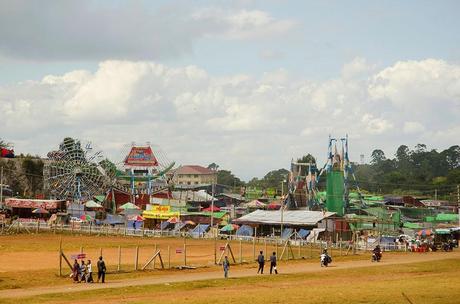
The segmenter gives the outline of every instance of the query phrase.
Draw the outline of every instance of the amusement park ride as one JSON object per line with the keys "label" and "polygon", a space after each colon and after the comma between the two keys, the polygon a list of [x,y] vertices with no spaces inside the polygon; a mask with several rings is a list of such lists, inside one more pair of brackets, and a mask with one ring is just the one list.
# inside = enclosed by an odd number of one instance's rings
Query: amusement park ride
{"label": "amusement park ride", "polygon": [[129,194],[129,201],[135,203],[139,195],[150,197],[158,191],[168,189],[171,178],[169,174],[175,163],[168,161],[160,149],[154,148],[148,143],[140,145],[134,143],[124,146],[120,163],[115,164],[106,158],[101,150],[95,148],[92,143],[66,137],[57,150],[48,153],[48,159],[44,165],[44,180],[45,190],[48,190],[52,198],[66,200],[78,203],[87,201],[99,194],[104,194],[114,200],[114,189],[119,189]]}
{"label": "amusement park ride", "polygon": [[131,195],[131,202],[136,202],[136,196],[143,195],[151,196],[159,191],[168,190],[172,177],[170,173],[173,168],[175,163],[168,160],[158,147],[154,147],[148,142],[144,145],[133,143],[124,147],[122,154],[122,161],[117,164],[116,176],[119,183],[125,187],[129,184],[129,189],[128,191]]}
{"label": "amusement park ride", "polygon": [[[290,209],[305,208],[312,210],[326,209],[327,211],[334,212],[341,216],[344,215],[349,201],[350,177],[352,177],[357,191],[360,196],[360,190],[357,182],[349,159],[348,146],[348,135],[344,138],[332,138],[329,135],[327,160],[322,168],[318,170],[315,163],[305,163],[291,162],[291,168],[289,188],[289,193],[284,204],[286,208]],[[318,198],[318,191],[317,187],[321,177],[325,172],[326,176],[326,198],[325,202],[321,202]],[[304,166],[308,170],[301,170]],[[340,151],[338,148],[338,143],[340,146]],[[305,174],[300,173],[305,171]]]}

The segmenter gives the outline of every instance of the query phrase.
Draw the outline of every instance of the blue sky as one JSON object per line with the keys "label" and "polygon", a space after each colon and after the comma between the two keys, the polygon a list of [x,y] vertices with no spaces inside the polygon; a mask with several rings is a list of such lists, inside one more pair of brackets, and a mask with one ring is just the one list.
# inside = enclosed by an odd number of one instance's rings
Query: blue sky
{"label": "blue sky", "polygon": [[[14,143],[17,150],[45,155],[64,136],[71,133],[97,142],[110,154],[116,155],[122,142],[139,141],[157,142],[180,163],[221,163],[245,178],[262,175],[270,169],[288,166],[290,158],[309,151],[322,156],[328,132],[349,133],[356,146],[356,158],[362,153],[368,156],[373,148],[381,148],[391,155],[400,144],[426,143],[431,147],[440,149],[457,143],[447,136],[456,133],[460,126],[453,118],[458,113],[460,48],[460,1],[139,1],[50,1],[45,3],[2,0],[0,6],[0,117],[9,127],[2,137]],[[95,125],[117,134],[118,143],[97,134],[88,126]],[[151,117],[140,118],[135,104],[141,104],[155,112]],[[49,122],[35,121],[33,116],[44,109],[51,112]],[[107,106],[116,110],[112,120],[99,121]],[[255,164],[250,157],[256,148],[265,152]],[[31,124],[16,129],[17,119],[29,119]],[[180,146],[191,147],[192,153],[183,153]],[[214,154],[207,152],[215,146],[220,146]],[[411,112],[416,104],[421,104],[415,114]],[[271,138],[259,143],[253,138]],[[273,145],[286,147],[274,152]],[[168,132],[159,132],[157,128],[167,128]],[[444,110],[438,112],[440,102]]]}

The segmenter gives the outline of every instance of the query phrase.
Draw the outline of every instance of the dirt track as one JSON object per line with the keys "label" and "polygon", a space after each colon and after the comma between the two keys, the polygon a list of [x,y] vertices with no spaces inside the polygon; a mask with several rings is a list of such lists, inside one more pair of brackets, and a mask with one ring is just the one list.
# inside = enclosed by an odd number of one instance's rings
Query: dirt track
{"label": "dirt track", "polygon": [[[220,269],[212,268],[207,272],[193,273],[193,272],[172,274],[136,279],[117,281],[110,281],[110,275],[107,284],[70,284],[66,286],[54,287],[45,287],[25,289],[14,289],[0,291],[0,298],[6,298],[27,297],[46,294],[75,292],[99,289],[149,285],[212,279],[218,279],[223,277],[223,273]],[[281,273],[285,274],[314,272],[321,271],[327,271],[330,269],[346,269],[372,266],[377,267],[388,265],[412,263],[456,258],[460,258],[460,250],[455,252],[447,253],[442,252],[418,254],[412,253],[385,256],[381,263],[372,263],[368,260],[364,260],[334,263],[328,268],[320,268],[318,263],[301,263],[281,264],[279,268]],[[230,271],[230,277],[248,277],[256,275],[255,265],[252,269],[243,269],[236,267]]]}

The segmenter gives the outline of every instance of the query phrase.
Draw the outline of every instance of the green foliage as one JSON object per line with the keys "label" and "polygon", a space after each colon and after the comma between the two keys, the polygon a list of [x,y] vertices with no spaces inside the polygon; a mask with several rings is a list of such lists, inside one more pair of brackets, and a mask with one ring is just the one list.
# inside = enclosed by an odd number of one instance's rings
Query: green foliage
{"label": "green foliage", "polygon": [[396,151],[394,159],[387,158],[382,150],[377,149],[372,152],[371,159],[371,164],[359,165],[353,164],[354,171],[361,187],[371,192],[388,193],[409,193],[430,196],[433,194],[435,189],[438,190],[438,197],[450,198],[455,190],[456,185],[460,183],[460,147],[456,145],[449,148],[441,152],[434,149],[429,151],[425,144],[417,144],[412,151],[405,145],[401,145]]}
{"label": "green foliage", "polygon": [[282,169],[274,170],[269,172],[261,179],[256,178],[256,177],[250,180],[247,184],[250,187],[263,188],[261,189],[274,188],[280,190],[281,190],[281,182],[286,180],[287,177],[289,173],[289,171],[283,168]]}
{"label": "green foliage", "polygon": [[220,184],[229,186],[233,187],[237,187],[244,186],[244,182],[234,175],[231,171],[227,170],[219,170],[217,173],[217,183]]}

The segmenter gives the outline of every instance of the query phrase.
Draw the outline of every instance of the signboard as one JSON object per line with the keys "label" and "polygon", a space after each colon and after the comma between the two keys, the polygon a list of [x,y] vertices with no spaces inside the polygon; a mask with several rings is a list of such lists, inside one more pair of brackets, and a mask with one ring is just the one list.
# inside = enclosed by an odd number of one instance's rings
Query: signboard
{"label": "signboard", "polygon": [[225,250],[225,246],[220,246],[220,250],[223,251]]}
{"label": "signboard", "polygon": [[28,199],[9,198],[5,199],[5,205],[10,207],[17,208],[30,208],[32,209],[41,208],[49,210],[52,209],[58,209],[60,206],[64,201],[60,200],[46,200]]}
{"label": "signboard", "polygon": [[154,207],[153,205],[150,211],[155,212],[171,212],[171,206],[165,206],[159,205],[155,205]]}
{"label": "signboard", "polygon": [[128,166],[149,167],[153,167],[158,166],[158,164],[157,160],[154,155],[152,149],[149,147],[132,147],[129,153],[125,159],[124,164]]}
{"label": "signboard", "polygon": [[71,259],[75,260],[76,259],[84,259],[86,258],[86,254],[84,253],[81,253],[77,254],[73,254],[71,255]]}
{"label": "signboard", "polygon": [[184,251],[183,250],[182,248],[176,248],[176,254],[180,254]]}

